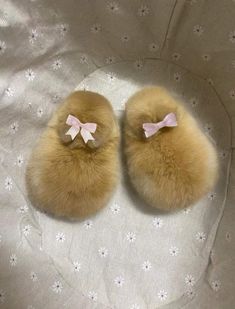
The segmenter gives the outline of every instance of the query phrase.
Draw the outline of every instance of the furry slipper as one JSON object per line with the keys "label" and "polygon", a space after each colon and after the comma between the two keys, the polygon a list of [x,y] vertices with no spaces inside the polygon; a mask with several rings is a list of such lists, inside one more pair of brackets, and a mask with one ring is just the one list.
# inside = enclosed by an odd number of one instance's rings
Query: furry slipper
{"label": "furry slipper", "polygon": [[105,206],[111,195],[117,182],[118,176],[118,158],[119,130],[112,107],[108,101],[102,96],[96,93],[85,91],[79,91],[71,94],[54,114],[47,127],[33,151],[27,167],[26,177],[26,181],[29,197],[33,204],[39,208],[55,216],[73,218],[86,216],[94,213],[98,210]]}
{"label": "furry slipper", "polygon": [[179,102],[170,95],[164,88],[158,87],[146,88],[132,96],[128,101],[126,105],[125,124],[124,132],[125,136],[125,152],[128,170],[131,182],[140,195],[152,206],[164,210],[172,210],[186,207],[196,202],[212,189],[217,179],[218,173],[218,163],[216,151],[208,139],[199,128],[198,124],[194,119]]}

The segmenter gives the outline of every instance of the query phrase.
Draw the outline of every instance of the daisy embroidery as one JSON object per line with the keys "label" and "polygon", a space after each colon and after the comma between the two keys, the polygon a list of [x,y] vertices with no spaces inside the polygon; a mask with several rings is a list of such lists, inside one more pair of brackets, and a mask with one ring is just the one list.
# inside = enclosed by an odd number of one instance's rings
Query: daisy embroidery
{"label": "daisy embroidery", "polygon": [[37,30],[36,29],[32,29],[30,34],[29,37],[29,42],[33,45],[37,39],[39,35],[38,34]]}
{"label": "daisy embroidery", "polygon": [[91,229],[92,225],[93,227],[93,222],[90,220],[89,220],[84,223],[84,227],[87,229]]}
{"label": "daisy embroidery", "polygon": [[60,232],[58,233],[57,233],[56,237],[56,241],[60,243],[63,243],[65,241],[65,237],[64,233]]}
{"label": "daisy embroidery", "polygon": [[110,56],[105,59],[106,64],[113,64],[115,62],[116,58],[114,56]]}
{"label": "daisy embroidery", "polygon": [[216,193],[214,192],[208,194],[208,199],[213,200],[216,198]]}
{"label": "daisy embroidery", "polygon": [[206,234],[203,232],[198,232],[196,235],[196,240],[199,242],[204,242],[206,238]]}
{"label": "daisy embroidery", "polygon": [[177,247],[173,246],[171,246],[169,250],[171,256],[177,256],[179,252],[179,249]]}
{"label": "daisy embroidery", "polygon": [[220,290],[221,286],[221,282],[218,280],[214,280],[216,281],[211,282],[211,286],[214,291],[217,292]]}
{"label": "daisy embroidery", "polygon": [[28,69],[25,73],[25,77],[29,80],[27,81],[33,81],[35,77],[35,74],[32,69]]}
{"label": "daisy embroidery", "polygon": [[195,296],[196,295],[194,290],[190,288],[190,290],[189,288],[186,292],[186,296],[187,295],[189,299],[193,299]]}
{"label": "daisy embroidery", "polygon": [[227,157],[228,153],[226,150],[222,150],[221,152],[220,150],[219,156],[223,159],[225,159]]}
{"label": "daisy embroidery", "polygon": [[120,276],[119,276],[114,279],[114,283],[119,287],[122,287],[124,283],[124,278]]}
{"label": "daisy embroidery", "polygon": [[84,91],[88,91],[89,90],[89,86],[84,82],[83,82],[79,85],[79,89],[82,89]]}
{"label": "daisy embroidery", "polygon": [[194,97],[189,100],[189,101],[192,107],[196,107],[198,104],[198,100]]}
{"label": "daisy embroidery", "polygon": [[160,218],[157,217],[153,219],[153,223],[154,227],[158,229],[159,228],[161,228],[163,224],[163,220]]}
{"label": "daisy embroidery", "polygon": [[57,59],[53,62],[52,66],[53,70],[57,70],[61,68],[62,64],[62,63],[61,59]]}
{"label": "daisy embroidery", "polygon": [[13,97],[14,95],[14,89],[9,87],[5,90],[5,94],[9,97]]}
{"label": "daisy embroidery", "polygon": [[95,291],[90,291],[88,294],[88,298],[93,301],[95,301],[93,302],[97,301],[97,293],[93,292]]}
{"label": "daisy embroidery", "polygon": [[212,132],[213,128],[211,124],[209,123],[207,123],[204,128],[205,128],[206,133],[208,133]]}
{"label": "daisy embroidery", "polygon": [[17,212],[23,214],[27,212],[28,210],[28,206],[26,205],[22,205],[24,206],[20,206],[17,210]]}
{"label": "daisy embroidery", "polygon": [[93,25],[92,24],[90,31],[91,29],[91,33],[96,34],[100,32],[101,30],[101,25],[97,23]]}
{"label": "daisy embroidery", "polygon": [[209,85],[213,86],[214,84],[214,80],[213,82],[212,78],[208,78],[207,81]]}
{"label": "daisy embroidery", "polygon": [[51,288],[53,289],[51,290],[57,294],[62,292],[63,287],[61,282],[59,281],[58,281],[54,282],[54,283]]}
{"label": "daisy embroidery", "polygon": [[0,303],[4,303],[5,301],[5,293],[1,288],[0,290]]}
{"label": "daisy embroidery", "polygon": [[229,243],[231,240],[231,235],[228,231],[225,236],[226,239]]}
{"label": "daisy embroidery", "polygon": [[67,24],[62,24],[58,26],[59,31],[62,36],[64,36],[68,33],[69,29],[69,25]]}
{"label": "daisy embroidery", "polygon": [[150,270],[152,267],[151,263],[148,261],[144,261],[142,265],[142,269],[146,272]]}
{"label": "daisy embroidery", "polygon": [[24,160],[23,155],[21,155],[17,156],[17,158],[15,164],[19,166],[17,167],[21,167],[24,162]]}
{"label": "daisy embroidery", "polygon": [[215,251],[213,250],[211,250],[210,253],[211,260],[214,260],[215,258]]}
{"label": "daisy embroidery", "polygon": [[181,57],[182,56],[178,53],[174,53],[172,54],[172,58],[174,61],[178,61]]}
{"label": "daisy embroidery", "polygon": [[19,126],[18,122],[15,122],[10,125],[11,133],[14,134],[18,131]]}
{"label": "daisy embroidery", "polygon": [[142,5],[138,10],[138,15],[142,17],[143,17],[147,15],[148,15],[150,10],[149,9],[146,5]]}
{"label": "daisy embroidery", "polygon": [[141,60],[138,60],[134,63],[134,67],[139,70],[143,68],[143,62]]}
{"label": "daisy embroidery", "polygon": [[116,77],[114,73],[113,72],[109,72],[107,75],[108,79],[111,83],[115,81]]}
{"label": "daisy embroidery", "polygon": [[189,214],[191,212],[191,208],[187,208],[183,209],[184,214]]}
{"label": "daisy embroidery", "polygon": [[6,49],[6,43],[4,41],[0,41],[0,55],[4,54],[4,53]]}
{"label": "daisy embroidery", "polygon": [[121,38],[121,40],[123,43],[127,43],[130,39],[129,35],[125,35],[127,34],[123,35]]}
{"label": "daisy embroidery", "polygon": [[10,256],[10,260],[8,261],[10,261],[10,265],[12,266],[16,266],[17,262],[17,258],[15,254],[13,254]]}
{"label": "daisy embroidery", "polygon": [[126,101],[127,103],[127,98],[122,98],[124,99],[121,99],[120,103],[121,101],[121,105],[122,109],[125,109]]}
{"label": "daisy embroidery", "polygon": [[30,274],[30,277],[33,282],[35,282],[39,279],[38,278],[35,272],[32,271]]}
{"label": "daisy embroidery", "polygon": [[101,257],[104,258],[108,255],[108,250],[104,247],[100,247],[102,248],[99,248],[98,252]]}
{"label": "daisy embroidery", "polygon": [[229,40],[231,43],[235,43],[235,29],[233,32],[232,30],[229,34]]}
{"label": "daisy embroidery", "polygon": [[118,6],[117,2],[109,2],[107,5],[107,9],[111,12],[117,12],[119,10],[119,6]]}
{"label": "daisy embroidery", "polygon": [[132,232],[128,232],[126,235],[127,242],[128,240],[131,244],[132,243],[136,240],[136,234]]}
{"label": "daisy embroidery", "polygon": [[88,63],[88,57],[86,55],[82,55],[80,58],[80,62],[81,64]]}
{"label": "daisy embroidery", "polygon": [[75,261],[76,262],[73,262],[74,271],[77,272],[79,272],[81,268],[81,264],[79,262]]}
{"label": "daisy embroidery", "polygon": [[55,104],[59,101],[60,97],[58,94],[54,94],[52,98],[52,102]]}
{"label": "daisy embroidery", "polygon": [[26,225],[23,229],[23,233],[26,237],[27,236],[30,234],[31,229],[31,225]]}
{"label": "daisy embroidery", "polygon": [[116,203],[115,203],[110,207],[111,211],[115,214],[118,214],[120,211],[120,206]]}
{"label": "daisy embroidery", "polygon": [[43,114],[43,110],[42,107],[38,107],[37,112],[37,117],[41,118]]}
{"label": "daisy embroidery", "polygon": [[160,290],[158,293],[158,297],[161,301],[165,301],[166,300],[168,295],[166,291],[164,290]]}
{"label": "daisy embroidery", "polygon": [[211,60],[211,56],[208,54],[203,54],[202,57],[203,60],[207,62]]}
{"label": "daisy embroidery", "polygon": [[204,30],[202,26],[200,25],[196,25],[193,27],[193,31],[195,35],[200,36],[203,34]]}
{"label": "daisy embroidery", "polygon": [[149,51],[151,52],[155,52],[159,50],[159,45],[155,43],[150,43],[149,46]]}
{"label": "daisy embroidery", "polygon": [[192,275],[188,275],[185,277],[185,281],[186,285],[190,286],[194,286],[195,282],[195,280],[193,276]]}
{"label": "daisy embroidery", "polygon": [[235,90],[231,90],[229,93],[231,99],[234,100],[235,100]]}
{"label": "daisy embroidery", "polygon": [[175,73],[174,74],[174,79],[176,82],[180,82],[181,78],[181,74],[177,72]]}
{"label": "daisy embroidery", "polygon": [[5,180],[5,189],[9,191],[11,191],[13,186],[13,182],[11,177],[7,177]]}

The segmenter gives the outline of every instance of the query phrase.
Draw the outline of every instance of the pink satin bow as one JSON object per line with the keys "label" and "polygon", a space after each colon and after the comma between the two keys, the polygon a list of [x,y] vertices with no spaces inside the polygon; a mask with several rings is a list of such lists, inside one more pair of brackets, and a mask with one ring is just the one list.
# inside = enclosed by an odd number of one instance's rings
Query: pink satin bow
{"label": "pink satin bow", "polygon": [[168,113],[163,120],[157,123],[145,123],[143,124],[143,128],[145,131],[144,133],[146,137],[147,138],[155,134],[159,130],[164,127],[173,127],[177,126],[177,124],[176,117],[174,113]]}
{"label": "pink satin bow", "polygon": [[97,125],[96,123],[87,123],[83,124],[79,119],[71,115],[69,115],[66,121],[66,124],[72,127],[64,134],[69,135],[70,135],[72,140],[74,140],[78,133],[80,132],[81,135],[85,143],[86,143],[90,140],[94,140],[94,137],[90,134],[93,133],[96,131]]}

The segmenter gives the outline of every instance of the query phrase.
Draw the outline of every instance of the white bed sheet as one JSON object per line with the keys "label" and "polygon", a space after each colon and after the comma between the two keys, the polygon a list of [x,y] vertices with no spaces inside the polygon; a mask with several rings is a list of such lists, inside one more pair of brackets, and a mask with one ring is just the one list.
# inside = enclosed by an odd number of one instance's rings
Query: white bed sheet
{"label": "white bed sheet", "polygon": [[[57,308],[115,308],[119,309],[192,308],[205,308],[232,309],[235,305],[234,264],[234,188],[235,184],[233,148],[234,144],[235,86],[235,26],[234,22],[235,4],[233,0],[183,1],[164,0],[152,1],[92,1],[0,0],[0,90],[1,94],[0,117],[0,155],[1,163],[0,186],[0,256],[0,308],[20,309]],[[193,207],[179,212],[165,215],[151,209],[138,200],[127,183],[124,169],[118,188],[109,205],[95,216],[86,220],[73,223],[60,221],[36,211],[27,199],[24,182],[25,167],[32,148],[58,104],[74,89],[88,89],[105,95],[111,101],[118,117],[122,114],[128,97],[143,86],[152,84],[162,84],[181,98],[216,145],[219,154],[221,170],[219,182],[214,191]]]}

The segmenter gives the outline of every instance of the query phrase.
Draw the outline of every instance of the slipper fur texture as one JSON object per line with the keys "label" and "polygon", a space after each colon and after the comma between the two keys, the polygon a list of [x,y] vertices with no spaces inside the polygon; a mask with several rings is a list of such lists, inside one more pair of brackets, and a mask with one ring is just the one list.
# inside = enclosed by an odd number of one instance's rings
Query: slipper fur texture
{"label": "slipper fur texture", "polygon": [[[87,216],[94,213],[105,206],[112,194],[118,179],[118,162],[119,128],[112,107],[108,100],[99,94],[87,91],[78,91],[71,94],[58,109],[53,116],[33,151],[27,167],[26,181],[29,197],[33,204],[43,210],[58,217],[74,218]],[[71,136],[66,134],[71,127],[65,123],[69,114],[77,118],[83,123],[97,123],[97,130],[91,135],[95,138],[85,143],[80,133],[72,140]]]}
{"label": "slipper fur texture", "polygon": [[[147,203],[156,208],[164,210],[174,210],[187,207],[195,203],[211,190],[212,190],[218,177],[218,163],[216,150],[208,138],[201,130],[197,122],[186,109],[181,102],[176,99],[165,89],[161,87],[146,88],[138,92],[129,99],[126,105],[125,124],[124,132],[125,138],[125,153],[128,171],[131,181],[134,187],[139,194]],[[176,127],[163,127],[156,133],[147,139],[144,134],[143,123],[156,123],[162,121],[167,114],[174,113],[178,124]]]}

